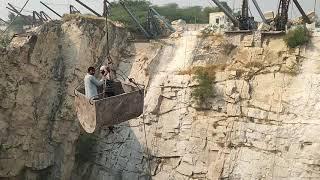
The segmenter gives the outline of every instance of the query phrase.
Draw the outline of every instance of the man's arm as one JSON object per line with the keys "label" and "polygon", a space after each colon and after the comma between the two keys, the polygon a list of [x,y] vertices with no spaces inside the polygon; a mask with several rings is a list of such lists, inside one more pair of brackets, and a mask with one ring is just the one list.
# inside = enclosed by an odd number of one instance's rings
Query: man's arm
{"label": "man's arm", "polygon": [[104,81],[102,78],[99,82],[93,75],[91,78],[90,76],[90,81],[97,86],[99,86],[103,85]]}

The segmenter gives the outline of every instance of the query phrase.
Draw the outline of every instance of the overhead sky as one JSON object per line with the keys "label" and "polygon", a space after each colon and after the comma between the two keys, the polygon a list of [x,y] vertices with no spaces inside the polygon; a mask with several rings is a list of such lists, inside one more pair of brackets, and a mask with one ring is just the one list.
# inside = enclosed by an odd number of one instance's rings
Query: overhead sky
{"label": "overhead sky", "polygon": [[[52,9],[56,10],[58,13],[63,14],[68,12],[69,6],[71,4],[73,5],[83,13],[88,13],[89,11],[84,8],[74,0],[41,0],[49,5]],[[162,5],[170,3],[176,3],[184,7],[199,5],[202,6],[215,6],[211,0],[150,0],[151,3],[158,5]],[[59,18],[51,12],[40,4],[40,0],[30,0],[28,4],[25,8],[24,14],[30,14],[30,12],[34,10],[38,11],[43,10],[53,18]],[[7,21],[8,11],[6,8],[8,2],[18,7],[22,7],[26,0],[0,0],[0,17]],[[299,0],[300,4],[304,9],[307,12],[313,11],[315,3],[316,1],[316,10],[318,15],[320,15],[320,0]],[[256,0],[260,5],[261,11],[267,11],[276,10],[279,2],[279,0]],[[94,9],[98,12],[102,12],[102,4],[103,0],[81,0],[89,6]],[[231,8],[236,9],[240,7],[242,0],[226,0]],[[300,16],[298,11],[294,6],[289,12],[289,17],[295,17]],[[256,16],[258,15],[256,10],[252,4],[250,4],[250,8],[253,15]]]}

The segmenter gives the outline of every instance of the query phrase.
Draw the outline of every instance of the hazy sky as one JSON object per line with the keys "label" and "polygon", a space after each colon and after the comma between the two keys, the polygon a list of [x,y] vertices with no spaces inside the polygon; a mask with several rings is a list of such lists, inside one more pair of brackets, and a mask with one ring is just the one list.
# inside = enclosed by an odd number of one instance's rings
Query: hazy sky
{"label": "hazy sky", "polygon": [[[61,14],[68,12],[69,5],[72,4],[83,13],[89,12],[74,0],[41,0],[46,3],[54,9]],[[169,3],[176,3],[180,5],[185,7],[197,5],[206,6],[215,6],[211,0],[150,0],[150,2],[154,4],[161,5]],[[0,17],[6,20],[8,15],[8,11],[6,8],[8,2],[18,7],[22,7],[26,0],[0,0]],[[30,11],[34,10],[38,11],[43,10],[53,18],[57,18],[57,16],[55,15],[40,4],[40,0],[30,0],[29,4],[25,8],[24,14],[30,14]],[[320,0],[298,0],[306,12],[313,11],[315,1],[317,2],[316,6],[316,10],[319,16],[320,12]],[[257,0],[261,7],[262,11],[276,10],[278,5],[279,0]],[[96,10],[98,12],[102,12],[102,4],[103,0],[81,0],[89,6]],[[231,8],[239,8],[242,0],[226,0]],[[300,15],[297,9],[295,8],[289,11],[289,18],[294,17]],[[257,12],[253,5],[251,3],[250,7],[252,13],[256,16]]]}

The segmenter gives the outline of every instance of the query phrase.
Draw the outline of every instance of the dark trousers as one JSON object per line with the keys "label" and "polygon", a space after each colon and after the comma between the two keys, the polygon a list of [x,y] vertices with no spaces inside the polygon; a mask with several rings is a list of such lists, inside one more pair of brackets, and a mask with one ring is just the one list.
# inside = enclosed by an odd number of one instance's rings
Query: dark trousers
{"label": "dark trousers", "polygon": [[105,85],[105,93],[106,97],[116,96],[115,95],[113,81],[109,80],[106,80]]}

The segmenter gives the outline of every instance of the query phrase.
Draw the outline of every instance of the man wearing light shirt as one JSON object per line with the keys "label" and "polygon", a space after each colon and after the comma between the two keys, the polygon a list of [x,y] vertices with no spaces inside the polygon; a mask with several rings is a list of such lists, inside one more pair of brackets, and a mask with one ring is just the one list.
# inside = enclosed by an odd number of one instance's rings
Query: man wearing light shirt
{"label": "man wearing light shirt", "polygon": [[88,69],[88,73],[86,75],[84,79],[85,89],[85,93],[86,97],[90,99],[91,98],[98,95],[98,87],[103,85],[104,83],[105,82],[101,79],[100,81],[96,79],[95,74],[95,68],[93,67],[89,67]]}

